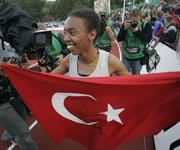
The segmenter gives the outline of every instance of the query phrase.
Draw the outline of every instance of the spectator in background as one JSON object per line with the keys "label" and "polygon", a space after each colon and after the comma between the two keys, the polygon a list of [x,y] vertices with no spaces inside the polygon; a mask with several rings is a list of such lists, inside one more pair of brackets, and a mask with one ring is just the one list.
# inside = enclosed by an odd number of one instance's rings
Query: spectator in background
{"label": "spectator in background", "polygon": [[176,5],[175,12],[174,12],[179,18],[180,16],[180,2]]}
{"label": "spectator in background", "polygon": [[146,21],[151,24],[151,16],[147,10],[145,10],[142,14],[142,18],[145,22]]}
{"label": "spectator in background", "polygon": [[94,45],[95,47],[106,51],[106,52],[110,52],[111,50],[111,43],[115,38],[115,34],[112,29],[112,22],[113,21],[109,20],[108,15],[106,12],[102,12],[100,13],[101,25],[101,31],[99,37],[98,36],[94,43]]}
{"label": "spectator in background", "polygon": [[125,21],[119,33],[117,38],[119,42],[123,41],[123,62],[129,72],[132,72],[132,74],[140,74],[140,73],[142,66],[141,61],[144,56],[144,52],[146,45],[146,44],[150,42],[152,37],[152,28],[150,24],[147,21],[141,20],[141,11],[137,8],[131,11],[131,19],[129,20],[125,20]]}
{"label": "spectator in background", "polygon": [[173,49],[174,49],[174,46],[173,45],[176,41],[177,29],[173,20],[173,17],[170,15],[168,15],[164,17],[164,30],[160,35],[159,41],[163,43],[169,47]]}
{"label": "spectator in background", "polygon": [[177,29],[180,30],[180,3],[178,4],[176,5],[178,6],[173,7],[171,13],[170,13],[172,16]]}
{"label": "spectator in background", "polygon": [[163,15],[164,15],[163,11],[158,11],[157,14],[157,19],[154,26],[153,31],[153,36],[158,37],[159,37],[161,32],[163,31],[164,21]]}
{"label": "spectator in background", "polygon": [[152,9],[154,10],[151,10],[150,14],[151,16],[151,20],[152,30],[154,28],[156,20],[157,20],[156,10]]}

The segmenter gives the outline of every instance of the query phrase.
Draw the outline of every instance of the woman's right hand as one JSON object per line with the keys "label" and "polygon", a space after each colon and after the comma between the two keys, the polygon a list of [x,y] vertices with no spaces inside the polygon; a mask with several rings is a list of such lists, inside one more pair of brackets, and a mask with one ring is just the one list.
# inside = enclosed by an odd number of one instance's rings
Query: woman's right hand
{"label": "woman's right hand", "polygon": [[57,57],[58,58],[57,63],[58,64],[60,64],[62,61],[64,57],[62,54]]}

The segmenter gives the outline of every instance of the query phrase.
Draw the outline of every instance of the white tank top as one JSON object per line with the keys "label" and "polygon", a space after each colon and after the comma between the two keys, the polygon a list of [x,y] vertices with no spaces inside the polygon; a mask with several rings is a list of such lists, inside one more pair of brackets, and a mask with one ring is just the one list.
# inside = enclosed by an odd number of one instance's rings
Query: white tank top
{"label": "white tank top", "polygon": [[[109,74],[108,65],[108,61],[109,53],[105,51],[101,50],[99,50],[99,58],[95,69],[89,76],[85,76],[86,77],[106,77],[110,76]],[[78,60],[78,55],[76,55],[70,54],[69,59],[69,72],[66,74],[73,77],[83,78],[84,76],[81,76],[79,75],[77,66]]]}

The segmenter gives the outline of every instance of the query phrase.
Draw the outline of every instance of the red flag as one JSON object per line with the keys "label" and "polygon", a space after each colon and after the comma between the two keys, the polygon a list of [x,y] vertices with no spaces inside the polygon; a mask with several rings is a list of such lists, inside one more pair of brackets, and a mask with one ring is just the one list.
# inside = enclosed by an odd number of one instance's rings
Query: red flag
{"label": "red flag", "polygon": [[36,118],[49,135],[56,143],[61,141],[64,137],[68,137],[77,141],[86,147],[91,150],[106,150],[113,149],[118,145],[125,142],[130,141],[140,136],[157,134],[162,129],[180,120],[180,72],[162,73],[144,75],[124,76],[120,77],[84,78],[73,78],[61,75],[57,75],[48,73],[41,73],[25,70],[10,66],[4,65],[3,68],[10,79]]}

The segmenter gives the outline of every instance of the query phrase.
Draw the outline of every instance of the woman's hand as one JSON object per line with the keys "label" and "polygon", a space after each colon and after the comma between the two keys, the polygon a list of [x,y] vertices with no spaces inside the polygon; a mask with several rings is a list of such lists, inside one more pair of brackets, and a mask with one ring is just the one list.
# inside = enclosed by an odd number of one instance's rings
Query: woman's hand
{"label": "woman's hand", "polygon": [[62,61],[64,57],[62,54],[57,57],[58,58],[57,63],[58,64],[60,64]]}

